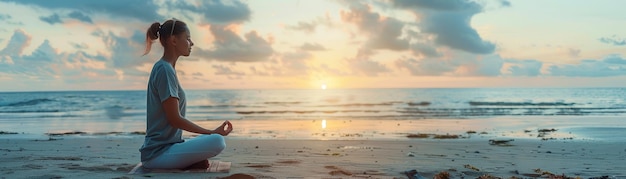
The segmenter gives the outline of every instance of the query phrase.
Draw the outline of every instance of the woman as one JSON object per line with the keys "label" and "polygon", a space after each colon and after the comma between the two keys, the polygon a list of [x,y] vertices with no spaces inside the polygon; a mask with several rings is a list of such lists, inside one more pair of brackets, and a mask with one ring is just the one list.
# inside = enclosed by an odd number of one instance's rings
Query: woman
{"label": "woman", "polygon": [[[147,129],[144,144],[140,149],[143,168],[154,169],[171,169],[208,168],[208,159],[217,155],[225,148],[224,136],[228,135],[233,129],[232,124],[227,120],[214,130],[209,130],[199,126],[185,118],[186,102],[185,93],[180,84],[175,71],[176,62],[180,56],[189,56],[191,48],[194,44],[190,38],[190,31],[185,23],[175,19],[165,21],[162,25],[157,22],[153,23],[147,31],[146,42],[146,49],[144,55],[150,52],[151,46],[154,40],[159,39],[164,49],[163,55],[153,66],[148,83],[147,92]],[[182,139],[182,130],[202,134],[186,141]]]}

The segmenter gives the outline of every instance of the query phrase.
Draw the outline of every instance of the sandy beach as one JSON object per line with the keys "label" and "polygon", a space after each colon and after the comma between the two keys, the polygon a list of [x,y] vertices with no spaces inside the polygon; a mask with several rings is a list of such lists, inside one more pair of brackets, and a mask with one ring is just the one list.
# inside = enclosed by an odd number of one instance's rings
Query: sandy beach
{"label": "sandy beach", "polygon": [[232,162],[232,167],[229,173],[153,173],[138,175],[127,174],[138,162],[139,154],[137,150],[143,142],[143,136],[130,134],[92,135],[87,134],[58,136],[37,138],[20,138],[18,134],[5,134],[0,141],[0,178],[143,178],[147,177],[166,178],[220,178],[238,174],[244,174],[260,178],[408,178],[406,171],[415,170],[420,177],[431,178],[441,172],[447,172],[450,178],[475,178],[486,175],[505,178],[549,177],[550,174],[586,178],[602,177],[611,178],[624,178],[626,174],[626,146],[619,142],[591,140],[563,139],[542,140],[537,138],[518,138],[501,145],[492,145],[489,141],[490,137],[482,137],[478,134],[466,134],[457,139],[409,138],[356,140],[278,139],[253,139],[241,137],[231,137],[227,139],[227,147],[223,153],[213,159]]}

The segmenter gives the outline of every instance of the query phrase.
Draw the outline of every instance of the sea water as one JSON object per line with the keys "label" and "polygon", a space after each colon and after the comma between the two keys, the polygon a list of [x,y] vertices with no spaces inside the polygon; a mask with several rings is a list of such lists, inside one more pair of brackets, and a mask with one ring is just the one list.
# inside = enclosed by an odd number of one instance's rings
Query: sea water
{"label": "sea water", "polygon": [[[587,119],[592,123],[595,117],[611,117],[617,124],[619,130],[626,121],[620,122],[621,117],[626,117],[626,89],[622,88],[503,88],[439,89],[429,88],[427,89],[342,89],[242,90],[186,90],[187,98],[187,118],[193,121],[254,120],[321,121],[336,119],[355,121],[364,120],[370,121],[383,120],[460,120],[467,121],[489,119],[520,119],[535,120],[573,117]],[[128,132],[145,130],[146,110],[146,90],[135,91],[65,91],[43,92],[0,92],[0,131],[6,131],[30,134],[37,134],[73,131],[102,132]],[[594,124],[595,129],[603,126]]]}

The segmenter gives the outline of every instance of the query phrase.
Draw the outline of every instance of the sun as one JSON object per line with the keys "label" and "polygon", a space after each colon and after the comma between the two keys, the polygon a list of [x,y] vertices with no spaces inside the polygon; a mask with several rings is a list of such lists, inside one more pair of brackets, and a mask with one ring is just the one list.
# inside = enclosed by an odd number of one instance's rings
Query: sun
{"label": "sun", "polygon": [[327,85],[326,84],[322,84],[321,87],[322,90],[326,90],[327,89]]}

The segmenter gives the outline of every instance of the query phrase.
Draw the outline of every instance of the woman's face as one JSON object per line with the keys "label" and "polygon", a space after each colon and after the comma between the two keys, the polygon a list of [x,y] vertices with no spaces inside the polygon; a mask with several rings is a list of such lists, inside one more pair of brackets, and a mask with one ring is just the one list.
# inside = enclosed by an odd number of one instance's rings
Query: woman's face
{"label": "woman's face", "polygon": [[176,52],[182,56],[189,56],[191,51],[191,48],[194,44],[191,39],[190,33],[189,30],[186,30],[186,32],[181,34],[175,35],[175,44],[174,49],[175,47]]}

